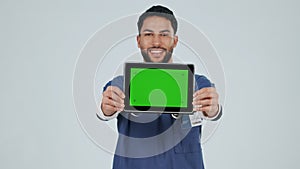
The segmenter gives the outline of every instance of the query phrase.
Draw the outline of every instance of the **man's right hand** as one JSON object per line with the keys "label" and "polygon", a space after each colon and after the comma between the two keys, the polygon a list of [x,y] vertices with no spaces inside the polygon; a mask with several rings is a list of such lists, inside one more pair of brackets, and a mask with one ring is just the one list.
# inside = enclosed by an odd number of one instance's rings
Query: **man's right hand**
{"label": "man's right hand", "polygon": [[124,103],[125,94],[119,88],[115,86],[108,86],[104,92],[103,93],[102,101],[101,106],[102,112],[103,112],[105,116],[110,116],[117,112],[118,111],[123,111],[125,106]]}

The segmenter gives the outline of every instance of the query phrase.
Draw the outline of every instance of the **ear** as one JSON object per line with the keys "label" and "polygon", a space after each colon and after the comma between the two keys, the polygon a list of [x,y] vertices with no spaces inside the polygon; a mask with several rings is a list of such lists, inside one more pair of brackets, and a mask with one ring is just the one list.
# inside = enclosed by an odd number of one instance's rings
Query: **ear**
{"label": "ear", "polygon": [[175,35],[173,41],[174,42],[173,47],[174,49],[177,45],[178,41],[178,37],[179,36]]}
{"label": "ear", "polygon": [[140,35],[137,35],[136,39],[137,41],[138,48],[140,48]]}

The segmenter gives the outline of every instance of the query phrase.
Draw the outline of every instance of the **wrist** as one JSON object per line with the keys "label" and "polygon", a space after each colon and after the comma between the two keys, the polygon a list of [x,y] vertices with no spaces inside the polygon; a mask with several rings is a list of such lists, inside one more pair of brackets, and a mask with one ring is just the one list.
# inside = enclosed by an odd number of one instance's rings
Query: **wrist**
{"label": "wrist", "polygon": [[219,105],[220,104],[216,105],[216,111],[213,112],[215,113],[209,112],[211,113],[205,113],[206,117],[211,118],[213,118],[217,116],[219,112]]}
{"label": "wrist", "polygon": [[222,117],[223,113],[222,114],[223,109],[222,111],[222,107],[219,103],[218,105],[218,109],[217,113],[213,116],[209,116],[205,113],[202,113],[207,117],[204,119],[211,121],[217,121]]}

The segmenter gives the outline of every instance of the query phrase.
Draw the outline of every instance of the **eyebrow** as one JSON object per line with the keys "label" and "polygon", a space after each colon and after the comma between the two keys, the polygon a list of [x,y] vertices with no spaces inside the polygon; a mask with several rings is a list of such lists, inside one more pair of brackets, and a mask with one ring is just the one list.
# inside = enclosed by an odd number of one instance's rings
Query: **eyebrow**
{"label": "eyebrow", "polygon": [[144,32],[154,32],[154,31],[149,29],[145,29],[145,30],[142,31]]}
{"label": "eyebrow", "polygon": [[[145,30],[142,31],[144,32],[154,32],[154,31],[149,29],[145,29]],[[170,30],[166,30],[168,29],[164,30],[162,30],[158,33],[170,32]]]}

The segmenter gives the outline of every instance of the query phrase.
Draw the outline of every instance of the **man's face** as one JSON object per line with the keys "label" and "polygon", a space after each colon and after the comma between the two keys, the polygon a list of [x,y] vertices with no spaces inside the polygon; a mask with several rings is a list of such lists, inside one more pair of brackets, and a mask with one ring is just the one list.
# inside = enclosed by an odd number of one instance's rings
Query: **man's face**
{"label": "man's face", "polygon": [[173,48],[176,47],[178,41],[178,37],[174,35],[174,31],[169,20],[163,17],[155,16],[150,16],[145,19],[142,26],[140,31],[140,35],[137,36],[137,42],[146,63],[147,62],[164,63],[168,63],[172,62],[171,55],[172,57]]}

